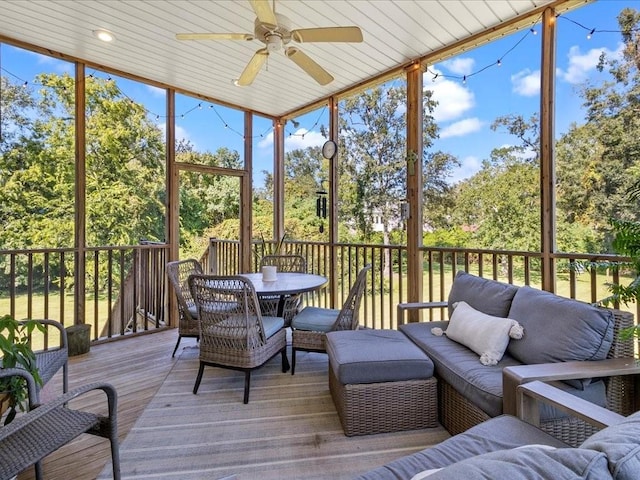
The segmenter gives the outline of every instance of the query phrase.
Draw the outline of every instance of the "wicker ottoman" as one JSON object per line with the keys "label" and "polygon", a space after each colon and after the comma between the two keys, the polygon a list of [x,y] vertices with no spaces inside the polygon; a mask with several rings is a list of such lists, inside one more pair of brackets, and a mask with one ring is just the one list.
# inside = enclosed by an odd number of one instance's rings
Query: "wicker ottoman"
{"label": "wicker ottoman", "polygon": [[395,330],[357,330],[329,332],[326,337],[326,347],[329,358],[329,383],[330,391],[346,435],[351,436],[437,427],[437,382],[433,375],[434,366],[429,357],[403,334]]}

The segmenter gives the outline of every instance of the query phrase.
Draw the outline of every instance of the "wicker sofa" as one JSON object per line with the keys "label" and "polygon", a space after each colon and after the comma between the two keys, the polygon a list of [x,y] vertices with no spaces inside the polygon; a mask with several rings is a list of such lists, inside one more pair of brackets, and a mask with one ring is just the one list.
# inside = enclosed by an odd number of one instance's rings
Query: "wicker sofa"
{"label": "wicker sofa", "polygon": [[[618,333],[622,329],[633,324],[633,315],[622,311],[600,308],[528,287],[519,287],[475,276],[461,271],[457,273],[447,302],[399,304],[398,308],[400,320],[408,310],[428,308],[447,308],[450,316],[454,303],[463,301],[475,309],[488,315],[514,319],[524,327],[523,340],[511,340],[504,355],[497,365],[485,366],[478,361],[478,354],[463,345],[446,337],[432,334],[433,326],[447,330],[448,322],[421,322],[401,324],[398,328],[424,351],[435,364],[434,374],[438,381],[439,421],[453,436],[502,413],[515,413],[515,388],[518,384],[538,379],[556,381],[559,388],[625,416],[633,412],[634,383],[629,375],[614,375],[626,360],[604,366],[594,376],[607,378],[584,378],[583,365],[585,360],[628,359],[633,357],[633,340],[621,340]],[[568,444],[577,445],[596,431],[585,422],[548,406],[541,406],[541,429]],[[597,366],[601,362],[585,362]]]}
{"label": "wicker sofa", "polygon": [[[628,480],[637,479],[640,471],[640,412],[625,417],[577,398],[573,395],[541,382],[535,381],[518,387],[517,392],[520,408],[517,416],[501,415],[481,423],[434,446],[398,459],[358,476],[356,480],[415,480],[427,478],[431,480],[450,479],[498,479],[521,480],[539,478],[559,480]],[[541,401],[567,410],[572,414],[585,419],[596,428],[602,429],[587,439],[577,447],[572,447],[537,428],[537,404]]]}

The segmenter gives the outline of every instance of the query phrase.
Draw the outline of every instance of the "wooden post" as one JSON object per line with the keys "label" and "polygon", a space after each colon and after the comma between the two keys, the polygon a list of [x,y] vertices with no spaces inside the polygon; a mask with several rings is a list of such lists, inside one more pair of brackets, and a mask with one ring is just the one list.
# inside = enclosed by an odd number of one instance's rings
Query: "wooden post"
{"label": "wooden post", "polygon": [[285,233],[284,222],[284,125],[282,119],[274,119],[274,156],[273,179],[273,236],[274,240],[279,241]]}
{"label": "wooden post", "polygon": [[[423,148],[423,70],[420,62],[406,68],[407,82],[407,143],[406,147],[407,155],[407,178],[406,183],[409,218],[407,220],[407,302],[421,302],[423,295],[423,278],[422,227],[423,185],[422,170]],[[419,314],[418,310],[411,310],[409,314],[408,322],[414,322],[419,320]]]}
{"label": "wooden post", "polygon": [[541,221],[542,289],[551,292],[555,292],[555,261],[552,255],[556,252],[555,185],[556,181],[555,168],[554,150],[555,78],[556,22],[555,9],[549,8],[544,11],[542,19],[541,85],[540,124],[540,185]]}
{"label": "wooden post", "polygon": [[74,301],[74,325],[80,325],[85,323],[85,293],[86,247],[86,147],[85,136],[86,128],[85,67],[83,63],[76,62],[75,67],[75,236],[74,240],[75,246]]}
{"label": "wooden post", "polygon": [[240,262],[241,272],[252,272],[252,212],[253,208],[252,201],[253,144],[253,114],[247,111],[244,115],[244,174],[240,180]]}
{"label": "wooden post", "polygon": [[[167,117],[166,126],[166,183],[167,187],[166,214],[166,241],[169,246],[168,261],[173,261],[178,259],[179,255],[179,173],[175,163],[175,89],[168,89],[166,93],[167,97],[166,102],[166,113]],[[169,312],[168,324],[174,327],[178,325],[177,308],[177,304],[175,296],[169,288],[167,313]]]}
{"label": "wooden post", "polygon": [[[328,226],[329,230],[330,259],[329,272],[330,284],[329,282],[330,304],[330,308],[338,308],[343,306],[336,301],[338,297],[337,276],[338,262],[337,258],[336,245],[338,242],[338,167],[340,155],[340,148],[329,162],[329,198],[330,206]],[[336,97],[330,97],[329,102],[329,138],[339,145],[338,105],[338,101]]]}

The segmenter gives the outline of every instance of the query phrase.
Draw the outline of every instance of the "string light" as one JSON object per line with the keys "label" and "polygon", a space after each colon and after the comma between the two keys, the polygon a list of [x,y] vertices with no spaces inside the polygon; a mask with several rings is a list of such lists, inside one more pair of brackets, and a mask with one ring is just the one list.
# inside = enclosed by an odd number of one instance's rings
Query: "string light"
{"label": "string light", "polygon": [[[467,79],[482,72],[487,69],[493,66],[502,67],[502,60],[512,51],[529,35],[538,35],[538,31],[532,26],[519,41],[514,44],[511,48],[494,63],[486,66],[479,70],[463,76],[448,75],[432,71],[428,67],[425,71],[433,75],[432,80],[434,83],[439,77],[461,79],[463,84],[466,84]],[[555,18],[562,18],[574,24],[587,31],[586,39],[591,39],[595,33],[639,33],[640,29],[634,29],[623,32],[620,30],[599,30],[596,28],[589,28],[566,16],[558,14]],[[214,105],[210,103],[208,108],[213,110],[224,126],[224,128],[232,131],[244,139],[244,135],[233,128],[224,120]],[[27,89],[29,82],[20,78],[7,70],[0,65],[0,70],[15,78],[22,83],[22,87]],[[190,109],[174,118],[180,117],[182,120],[188,114],[195,110],[201,110],[203,107],[201,102]],[[170,118],[168,116],[155,113],[150,111],[143,106],[147,114],[154,117],[157,120]],[[304,129],[307,133],[315,128],[318,124],[327,107],[326,105],[320,113],[318,118],[310,128]],[[273,130],[273,126],[270,126],[262,133],[253,136],[252,138],[264,138],[266,134]],[[127,99],[133,104],[136,102],[123,92],[116,83],[116,88],[118,93]],[[304,138],[305,133],[299,134],[289,132],[289,137],[294,136],[299,136]],[[113,77],[109,76],[106,79],[107,82],[114,82]],[[99,78],[90,73],[87,78],[92,79]],[[295,128],[299,127],[298,122],[292,122]],[[39,84],[50,88],[57,88],[53,86]],[[66,86],[60,86],[63,91],[67,90]],[[541,15],[535,23],[537,23],[542,19]],[[39,83],[33,82],[36,86]],[[339,105],[335,105],[336,110]]]}

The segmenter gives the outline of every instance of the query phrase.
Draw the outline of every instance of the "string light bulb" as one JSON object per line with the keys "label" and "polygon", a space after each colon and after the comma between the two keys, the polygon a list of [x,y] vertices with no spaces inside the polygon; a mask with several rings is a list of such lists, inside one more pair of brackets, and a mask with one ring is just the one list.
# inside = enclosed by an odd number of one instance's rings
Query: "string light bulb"
{"label": "string light bulb", "polygon": [[530,31],[533,35],[537,35],[537,31],[533,28],[531,28]]}
{"label": "string light bulb", "polygon": [[502,64],[501,60],[499,58],[496,63],[499,68]]}
{"label": "string light bulb", "polygon": [[592,36],[595,32],[595,28],[593,28],[587,35],[586,37],[588,41],[589,40],[593,37]]}
{"label": "string light bulb", "polygon": [[462,83],[465,84],[466,84],[467,77],[465,74],[463,77]]}

